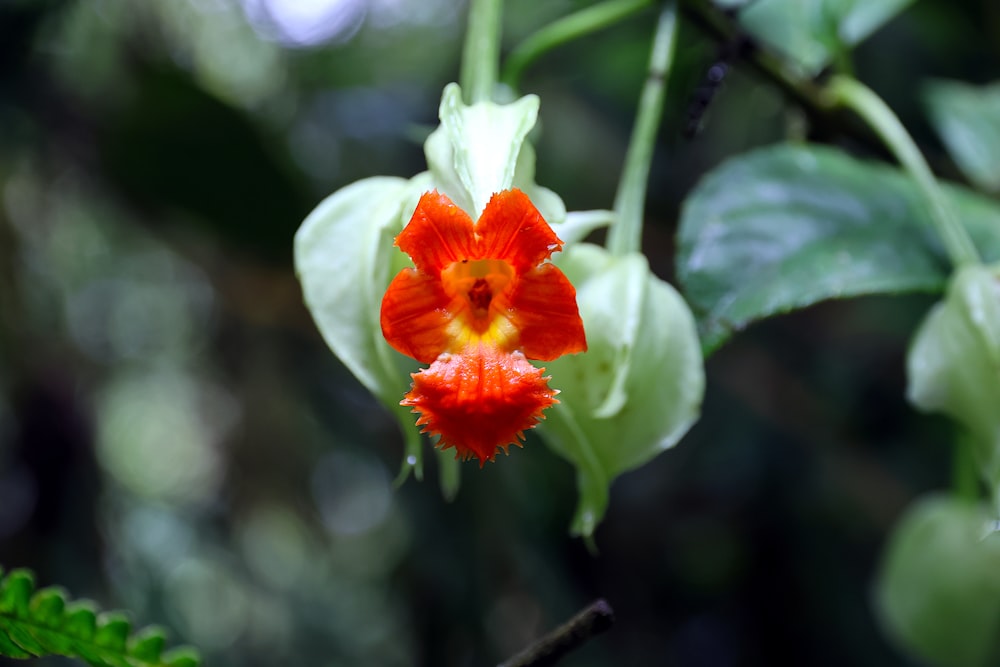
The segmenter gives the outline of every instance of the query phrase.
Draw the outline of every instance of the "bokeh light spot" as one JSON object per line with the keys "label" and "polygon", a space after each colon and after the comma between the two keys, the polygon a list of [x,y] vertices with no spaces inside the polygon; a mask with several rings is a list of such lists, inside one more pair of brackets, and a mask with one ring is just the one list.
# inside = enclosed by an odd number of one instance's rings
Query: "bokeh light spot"
{"label": "bokeh light spot", "polygon": [[350,38],[359,28],[365,17],[367,4],[366,0],[244,0],[244,6],[249,21],[263,37],[281,42],[287,46],[306,47],[333,41],[343,41]]}
{"label": "bokeh light spot", "polygon": [[339,535],[355,535],[367,532],[381,523],[389,512],[392,496],[392,492],[388,473],[378,461],[343,451],[335,451],[320,460],[312,474],[312,487],[313,495],[325,525],[333,533]]}
{"label": "bokeh light spot", "polygon": [[223,390],[176,371],[156,371],[143,375],[128,375],[115,379],[105,391],[98,406],[98,459],[113,476],[133,493],[160,500],[182,504],[202,504],[213,498],[220,482],[221,463],[217,447],[236,419],[237,408],[234,400]]}

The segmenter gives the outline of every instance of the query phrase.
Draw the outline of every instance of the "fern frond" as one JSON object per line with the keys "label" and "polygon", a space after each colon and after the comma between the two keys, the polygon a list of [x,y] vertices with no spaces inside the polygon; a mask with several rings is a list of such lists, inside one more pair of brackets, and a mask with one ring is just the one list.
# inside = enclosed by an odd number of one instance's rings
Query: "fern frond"
{"label": "fern frond", "polygon": [[57,655],[80,659],[93,667],[198,667],[202,661],[194,648],[182,647],[164,653],[165,633],[163,629],[151,626],[134,633],[127,617],[120,612],[100,612],[93,602],[85,600],[69,602],[67,593],[56,586],[36,591],[34,577],[30,571],[18,568],[0,579],[0,655],[21,659],[51,655]]}

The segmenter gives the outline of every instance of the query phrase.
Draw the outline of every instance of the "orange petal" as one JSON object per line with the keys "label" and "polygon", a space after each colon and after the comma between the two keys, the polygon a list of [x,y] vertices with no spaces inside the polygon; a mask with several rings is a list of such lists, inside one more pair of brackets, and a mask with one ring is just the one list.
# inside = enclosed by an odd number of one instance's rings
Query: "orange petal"
{"label": "orange petal", "polygon": [[476,456],[482,464],[494,460],[499,448],[506,452],[510,444],[521,445],[524,430],[531,428],[543,418],[542,411],[554,403],[555,391],[548,387],[548,378],[541,375],[543,371],[529,364],[522,353],[502,353],[494,348],[480,345],[461,354],[443,354],[430,367],[412,375],[413,387],[401,404],[413,407],[420,416],[416,423],[424,432],[439,435],[438,447],[445,449],[454,447],[458,458],[466,459]]}
{"label": "orange petal", "polygon": [[433,191],[422,194],[411,219],[395,241],[396,245],[410,256],[418,269],[436,277],[451,263],[474,256],[475,237],[471,218],[445,195]]}
{"label": "orange petal", "polygon": [[452,338],[447,334],[447,325],[455,315],[450,310],[450,299],[445,293],[439,279],[409,268],[401,271],[390,284],[382,300],[380,318],[383,336],[394,349],[423,363],[431,363],[448,348]]}
{"label": "orange petal", "polygon": [[507,303],[511,313],[510,319],[519,332],[518,346],[529,359],[552,360],[563,355],[586,351],[587,347],[583,324],[577,306],[575,289],[561,270],[552,264],[545,263],[521,275],[510,292]]}
{"label": "orange petal", "polygon": [[536,266],[545,260],[562,246],[562,242],[525,194],[516,188],[494,194],[476,225],[475,232],[480,241],[478,258],[493,258],[506,260],[520,273]]}

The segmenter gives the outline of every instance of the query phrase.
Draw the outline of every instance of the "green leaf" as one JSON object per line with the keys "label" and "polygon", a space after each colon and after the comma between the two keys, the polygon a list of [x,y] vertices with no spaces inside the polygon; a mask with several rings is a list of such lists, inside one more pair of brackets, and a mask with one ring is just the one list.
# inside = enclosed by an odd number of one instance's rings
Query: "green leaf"
{"label": "green leaf", "polygon": [[1000,82],[985,86],[975,86],[955,81],[939,80],[926,85],[925,98],[933,123],[955,162],[976,186],[992,192],[1000,192]]}
{"label": "green leaf", "polygon": [[66,601],[66,592],[57,588],[48,588],[39,591],[32,597],[29,607],[29,612],[32,617],[43,625],[53,626],[58,625],[62,622]]}
{"label": "green leaf", "polygon": [[943,496],[932,496],[916,502],[899,522],[888,543],[876,589],[876,601],[883,624],[900,644],[932,665],[940,667],[982,667],[1000,664],[1000,533],[986,508]]}
{"label": "green leaf", "polygon": [[555,451],[572,462],[577,469],[581,497],[571,529],[573,533],[590,537],[606,510],[609,484],[618,475],[647,462],[660,452],[673,446],[697,419],[705,385],[701,354],[693,318],[686,304],[671,286],[655,277],[640,253],[616,258],[597,246],[581,244],[570,247],[559,259],[560,266],[577,288],[577,298],[587,337],[588,352],[565,357],[546,363],[552,386],[560,390],[559,401],[539,428],[542,436]]}
{"label": "green leaf", "polygon": [[913,0],[756,0],[747,4],[739,15],[740,21],[749,32],[779,53],[787,57],[807,76],[814,76],[840,54],[864,40],[881,26],[906,8]]}
{"label": "green leaf", "polygon": [[128,642],[128,650],[129,654],[143,661],[154,664],[161,662],[160,658],[166,642],[165,634],[163,629],[155,626],[150,626],[133,635]]}
{"label": "green leaf", "polygon": [[908,356],[908,398],[922,410],[943,412],[955,419],[970,431],[973,437],[974,451],[983,477],[994,492],[1000,489],[1000,359],[1000,268],[975,265],[960,269],[951,280],[945,299],[935,306],[921,325]]}
{"label": "green leaf", "polygon": [[9,615],[19,618],[26,618],[29,614],[29,603],[31,593],[34,589],[34,576],[26,570],[20,569],[10,572],[0,583],[0,614]]}
{"label": "green leaf", "polygon": [[18,659],[24,659],[31,658],[32,654],[24,650],[14,642],[10,636],[6,623],[0,618],[0,655]]}
{"label": "green leaf", "polygon": [[163,664],[167,667],[198,667],[201,663],[201,658],[197,651],[189,647],[178,647],[164,653],[162,657]]}
{"label": "green leaf", "polygon": [[96,618],[97,608],[91,601],[83,600],[71,603],[66,606],[65,615],[62,626],[66,633],[78,638],[88,640],[92,639],[96,632]]}
{"label": "green leaf", "polygon": [[461,477],[461,462],[457,459],[453,450],[443,450],[436,450],[438,462],[440,479],[440,487],[444,498],[449,502],[454,500],[458,493],[460,487]]}
{"label": "green leaf", "polygon": [[104,612],[97,617],[97,628],[94,638],[94,643],[102,647],[111,649],[117,652],[124,652],[131,628],[128,617],[123,612]]}
{"label": "green leaf", "polygon": [[176,649],[160,657],[166,638],[159,628],[147,628],[131,636],[132,629],[127,617],[119,612],[104,613],[97,617],[95,605],[89,601],[67,602],[67,594],[61,588],[47,588],[34,593],[34,576],[26,570],[15,570],[0,581],[0,655],[22,659],[36,656],[61,655],[79,659],[95,667],[198,667],[201,657],[191,648]]}
{"label": "green leaf", "polygon": [[[871,294],[942,290],[949,266],[934,232],[925,201],[911,180],[894,168],[855,159],[836,149],[785,144],[751,152],[726,162],[703,179],[683,205],[679,231],[677,277],[696,315],[705,350],[713,350],[732,333],[759,319],[828,299]],[[960,188],[945,188],[946,196],[984,257],[1000,258],[1000,204]]]}

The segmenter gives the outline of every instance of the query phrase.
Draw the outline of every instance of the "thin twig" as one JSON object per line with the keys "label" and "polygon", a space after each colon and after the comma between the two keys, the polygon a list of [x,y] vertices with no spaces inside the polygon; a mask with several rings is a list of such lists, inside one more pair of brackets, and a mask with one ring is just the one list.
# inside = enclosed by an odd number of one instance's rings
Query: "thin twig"
{"label": "thin twig", "polygon": [[605,599],[598,599],[585,608],[560,627],[540,639],[520,653],[503,663],[498,667],[548,667],[555,664],[564,657],[593,637],[609,629],[614,621],[614,612]]}
{"label": "thin twig", "polygon": [[808,116],[813,132],[821,137],[831,137],[840,134],[848,136],[857,141],[876,154],[887,155],[887,151],[878,136],[866,125],[837,105],[826,93],[824,86],[815,80],[803,76],[787,65],[785,61],[744,31],[732,13],[723,11],[706,0],[680,0],[680,8],[683,15],[712,39],[735,50],[737,59],[748,64],[755,72],[780,90],[787,99],[800,107]]}

